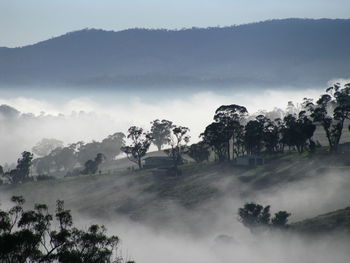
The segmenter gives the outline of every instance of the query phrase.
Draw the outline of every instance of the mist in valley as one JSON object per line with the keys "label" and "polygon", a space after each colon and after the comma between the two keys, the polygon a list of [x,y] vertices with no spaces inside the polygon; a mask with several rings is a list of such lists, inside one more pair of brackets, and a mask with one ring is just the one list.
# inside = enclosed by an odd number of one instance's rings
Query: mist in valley
{"label": "mist in valley", "polygon": [[[238,181],[230,182],[236,184],[235,189],[220,189],[226,191],[223,198],[203,204],[200,208],[193,210],[185,210],[177,204],[170,204],[165,211],[171,211],[172,219],[163,225],[161,221],[151,222],[147,225],[116,216],[113,220],[102,221],[111,231],[122,237],[122,251],[135,260],[149,263],[154,262],[229,262],[285,262],[289,263],[300,262],[346,262],[348,258],[349,237],[341,232],[316,236],[306,234],[271,230],[258,234],[253,233],[239,222],[237,213],[239,208],[246,202],[254,201],[260,204],[270,204],[274,213],[280,210],[286,210],[292,213],[291,222],[293,222],[315,216],[326,211],[332,211],[347,206],[350,199],[350,194],[348,190],[350,186],[348,173],[330,173],[306,180],[288,184],[281,188],[264,190],[241,198]],[[154,217],[158,218],[163,211],[152,211]],[[83,223],[91,223],[95,220],[88,220],[82,216]]]}
{"label": "mist in valley", "polygon": [[[35,186],[35,182],[24,184],[19,188],[5,186],[0,194],[2,208],[10,207],[10,196],[15,195],[23,195],[26,200],[26,208],[31,208],[37,203],[47,202],[52,212],[58,199],[64,200],[66,207],[72,211],[74,222],[78,227],[85,229],[92,224],[101,224],[107,227],[109,235],[117,235],[121,240],[118,249],[120,255],[126,260],[149,263],[162,262],[199,262],[218,263],[231,261],[238,262],[288,262],[321,262],[347,262],[350,240],[347,234],[337,231],[321,234],[304,233],[293,230],[293,223],[346,207],[350,198],[350,184],[348,171],[333,169],[317,169],[304,175],[303,166],[305,162],[294,168],[297,175],[293,180],[285,179],[267,184],[262,182],[248,184],[241,180],[239,173],[219,171],[203,173],[205,179],[213,176],[217,179],[200,182],[201,187],[213,189],[215,193],[212,197],[204,199],[193,205],[184,203],[175,196],[162,197],[161,190],[167,191],[181,183],[182,177],[170,179],[169,185],[160,183],[164,179],[148,174],[148,179],[137,175],[104,175],[82,178],[82,184],[74,178],[57,179],[53,184],[45,183],[39,187]],[[286,114],[288,102],[293,101],[296,109],[300,109],[300,104],[304,97],[317,98],[322,91],[315,89],[302,91],[289,90],[271,90],[248,92],[233,92],[224,95],[219,91],[208,91],[188,93],[174,98],[167,97],[151,103],[146,97],[130,96],[127,100],[111,103],[111,98],[103,100],[103,96],[95,100],[92,93],[84,97],[72,98],[63,102],[56,101],[54,96],[44,99],[36,97],[16,97],[1,99],[1,136],[7,139],[1,141],[0,159],[2,163],[13,164],[23,150],[31,150],[42,138],[55,138],[67,145],[80,141],[86,142],[99,141],[116,132],[126,132],[131,125],[138,125],[147,130],[150,126],[150,121],[157,119],[169,119],[175,123],[190,127],[191,143],[199,141],[199,135],[212,120],[213,113],[218,106],[235,102],[246,106],[252,118],[261,113],[272,114],[271,119],[276,114]],[[278,211],[289,211],[290,215],[291,230],[286,231],[269,229],[256,234],[243,225],[238,216],[238,209],[248,202],[271,206],[271,216]],[[152,146],[150,151],[155,151],[156,147]],[[117,158],[126,158],[122,155]]]}
{"label": "mist in valley", "polygon": [[80,141],[88,142],[101,140],[111,134],[118,132],[125,132],[130,126],[135,125],[148,129],[152,120],[159,119],[168,119],[180,125],[190,127],[191,142],[197,142],[206,125],[211,122],[213,113],[218,106],[234,102],[246,106],[251,115],[261,110],[271,111],[275,108],[285,110],[290,100],[296,105],[302,102],[304,97],[316,98],[324,88],[305,89],[302,93],[299,88],[260,90],[253,89],[246,91],[239,87],[231,90],[193,91],[189,88],[185,92],[180,89],[178,94],[172,94],[152,96],[154,93],[158,94],[157,90],[130,92],[127,96],[120,98],[118,92],[109,94],[109,90],[87,91],[85,96],[78,96],[72,87],[65,91],[63,99],[60,92],[39,90],[31,96],[8,96],[0,99],[0,105],[3,105],[0,112],[2,124],[0,128],[0,135],[7,139],[0,142],[0,148],[8,150],[0,152],[0,163],[12,163],[16,161],[20,153],[26,150],[30,151],[42,138],[53,138],[62,141],[66,145]]}
{"label": "mist in valley", "polygon": [[[23,193],[27,200],[27,208],[44,201],[53,209],[56,199],[64,199],[66,207],[72,210],[75,224],[79,227],[85,229],[92,224],[102,224],[106,226],[109,234],[114,234],[120,236],[119,253],[126,259],[147,263],[162,262],[213,262],[218,263],[230,261],[241,262],[306,262],[347,262],[350,240],[347,234],[341,231],[322,234],[301,233],[290,230],[285,231],[272,229],[256,233],[252,232],[238,220],[238,208],[251,201],[265,205],[271,205],[271,214],[283,209],[291,213],[290,223],[316,216],[325,212],[343,208],[348,205],[350,184],[347,172],[331,172],[327,171],[299,181],[275,185],[259,190],[246,190],[246,185],[239,181],[236,175],[232,174],[214,182],[210,187],[218,188],[220,195],[204,202],[197,207],[189,209],[175,200],[160,200],[156,193],[146,193],[134,184],[143,184],[132,177],[114,176],[108,179],[108,185],[104,182],[105,178],[80,187],[72,183],[71,188],[60,185],[40,187],[34,190],[33,186],[21,187],[20,190],[8,188],[0,194],[2,208],[10,205],[8,201],[11,195]],[[124,202],[117,197],[138,200],[143,199],[155,204],[147,207],[147,211],[142,217],[132,218],[126,213],[117,212],[110,199],[103,192],[114,195],[114,202]],[[111,193],[111,189],[121,193]]]}
{"label": "mist in valley", "polygon": [[32,3],[2,2],[0,6],[0,68],[0,263],[227,263],[347,263],[350,257],[350,83],[349,61],[350,21],[345,11],[350,5],[343,0],[293,1],[200,1],[190,0],[167,3],[156,0],[128,2],[118,1],[62,1],[58,3],[39,0]]}

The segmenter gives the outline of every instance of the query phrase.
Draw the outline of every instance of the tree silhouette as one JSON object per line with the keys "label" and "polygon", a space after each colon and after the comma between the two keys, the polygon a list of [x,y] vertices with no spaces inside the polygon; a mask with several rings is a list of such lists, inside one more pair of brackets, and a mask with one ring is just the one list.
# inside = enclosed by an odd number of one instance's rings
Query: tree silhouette
{"label": "tree silhouette", "polygon": [[271,220],[271,222],[272,226],[277,227],[278,227],[282,228],[286,226],[288,221],[288,218],[291,214],[285,211],[278,211]]}
{"label": "tree silhouette", "polygon": [[234,155],[235,151],[235,141],[239,134],[241,134],[241,124],[244,119],[248,113],[247,109],[243,106],[234,104],[230,105],[223,105],[218,108],[215,112],[214,119],[217,122],[221,123],[224,127],[222,131],[222,136],[228,139],[226,143],[227,145],[227,150],[226,152],[227,156],[228,161],[231,159],[230,154],[230,140],[232,140],[232,151]]}
{"label": "tree silhouette", "polygon": [[63,201],[58,200],[55,215],[50,214],[47,205],[43,204],[36,204],[34,210],[24,210],[22,205],[26,202],[22,196],[15,196],[11,199],[14,205],[9,211],[0,210],[0,262],[17,263],[23,263],[30,262],[34,263],[47,262],[59,262],[96,263],[113,263],[122,262],[122,258],[117,256],[117,250],[120,239],[116,236],[107,236],[105,226],[91,225],[86,231],[77,229],[73,225],[73,219],[69,210],[65,210]]}
{"label": "tree silhouette", "polygon": [[337,152],[338,147],[342,134],[345,120],[350,118],[350,83],[346,84],[343,88],[338,82],[331,87],[326,90],[327,93],[322,95],[317,101],[315,105],[311,99],[305,99],[304,103],[306,108],[311,114],[311,116],[316,123],[320,123],[324,129],[326,134],[331,152]]}
{"label": "tree silhouette", "polygon": [[254,233],[256,233],[269,227],[283,228],[287,226],[288,218],[291,214],[284,211],[280,211],[276,213],[272,219],[271,218],[270,210],[270,206],[263,206],[259,204],[253,203],[246,203],[243,207],[238,209],[238,219],[242,224],[248,228]]}
{"label": "tree silhouette", "polygon": [[170,141],[171,131],[173,127],[172,121],[164,120],[161,121],[157,119],[150,123],[152,124],[150,134],[152,138],[152,143],[157,146],[158,151],[162,150],[162,146],[168,144]]}
{"label": "tree silhouette", "polygon": [[267,118],[264,125],[263,136],[264,145],[268,153],[283,152],[284,148],[284,144],[282,138],[282,131],[284,126],[282,120],[278,118],[273,121]]}
{"label": "tree silhouette", "polygon": [[89,160],[92,160],[97,154],[101,153],[105,156],[107,161],[113,160],[117,155],[121,153],[121,149],[125,144],[125,134],[118,132],[113,134],[102,140],[102,142],[94,141],[87,143],[79,142],[77,143],[76,152],[77,159],[80,164],[83,165]]}
{"label": "tree silhouette", "polygon": [[210,152],[209,150],[210,146],[205,143],[204,141],[201,141],[199,142],[188,147],[188,148],[186,151],[187,154],[198,163],[201,163],[205,161],[209,161]]}
{"label": "tree silhouette", "polygon": [[96,174],[96,171],[97,173],[99,167],[106,158],[102,153],[98,153],[94,160],[89,160],[84,164],[84,168],[82,172],[81,173],[86,175],[87,174]]}
{"label": "tree silhouette", "polygon": [[245,127],[245,142],[246,150],[248,154],[260,154],[260,153],[262,149],[264,136],[264,126],[266,121],[267,121],[265,117],[262,115],[258,115],[255,120],[252,120],[247,123]]}
{"label": "tree silhouette", "polygon": [[181,164],[183,160],[182,157],[182,152],[184,149],[185,145],[189,142],[190,138],[188,134],[189,130],[190,131],[188,127],[179,126],[173,125],[172,130],[172,134],[171,132],[169,143],[171,147],[170,149],[165,150],[165,154],[166,152],[173,160],[174,166],[176,171],[177,171],[177,167],[180,162]]}
{"label": "tree silhouette", "polygon": [[243,208],[239,208],[238,215],[239,213],[239,221],[243,223],[244,226],[251,228],[253,228],[261,226],[266,226],[269,224],[270,220],[270,206],[268,206],[264,207],[258,204],[252,203],[246,203]]}
{"label": "tree silhouette", "polygon": [[113,134],[108,136],[104,139],[103,140],[102,139],[100,152],[105,156],[107,160],[114,160],[116,156],[120,154],[121,153],[121,149],[125,144],[125,137],[124,133],[118,132],[117,132]]}
{"label": "tree silhouette", "polygon": [[223,161],[227,159],[227,149],[228,151],[227,142],[230,135],[225,131],[226,128],[224,124],[219,122],[214,122],[212,123],[206,127],[205,131],[201,134],[201,138],[202,137],[204,142],[210,146],[214,151],[219,161]]}
{"label": "tree silhouette", "polygon": [[128,129],[128,133],[127,138],[131,139],[131,145],[122,147],[121,150],[125,153],[126,153],[129,160],[136,163],[140,169],[142,168],[142,164],[141,160],[146,154],[150,146],[152,137],[147,133],[144,132],[143,129],[135,126],[133,126]]}
{"label": "tree silhouette", "polygon": [[313,134],[316,129],[316,127],[306,114],[306,111],[301,111],[297,117],[293,115],[287,115],[284,119],[283,139],[287,145],[296,147],[298,152],[301,153],[303,152],[307,144],[307,141],[311,142]]}
{"label": "tree silhouette", "polygon": [[18,183],[22,183],[31,179],[29,177],[30,170],[31,164],[32,166],[33,155],[32,153],[25,151],[22,153],[22,157],[18,159],[16,168],[10,171],[5,173],[5,177],[7,177],[10,181],[10,182],[14,184]]}
{"label": "tree silhouette", "polygon": [[53,160],[54,164],[55,167],[58,171],[62,169],[66,172],[72,170],[73,168],[77,163],[77,156],[76,154],[78,147],[79,144],[72,144],[67,147],[54,149],[50,154],[51,160]]}

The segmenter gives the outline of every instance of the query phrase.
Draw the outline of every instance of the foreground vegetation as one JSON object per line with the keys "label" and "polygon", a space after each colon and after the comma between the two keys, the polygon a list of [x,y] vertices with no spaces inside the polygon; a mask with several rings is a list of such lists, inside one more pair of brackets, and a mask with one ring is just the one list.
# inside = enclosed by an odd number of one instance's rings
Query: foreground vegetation
{"label": "foreground vegetation", "polygon": [[25,201],[22,196],[13,196],[11,200],[15,205],[6,211],[0,209],[0,261],[6,263],[23,263],[30,262],[34,263],[47,262],[59,262],[66,263],[70,262],[81,263],[98,263],[102,262],[109,263],[115,263],[122,262],[122,258],[119,257],[117,251],[119,240],[116,236],[107,236],[105,226],[91,225],[87,231],[80,230],[73,226],[73,220],[70,211],[65,209],[63,201],[58,200],[57,202],[55,215],[50,214],[47,205],[43,204],[36,204],[34,210],[24,210],[23,207]]}

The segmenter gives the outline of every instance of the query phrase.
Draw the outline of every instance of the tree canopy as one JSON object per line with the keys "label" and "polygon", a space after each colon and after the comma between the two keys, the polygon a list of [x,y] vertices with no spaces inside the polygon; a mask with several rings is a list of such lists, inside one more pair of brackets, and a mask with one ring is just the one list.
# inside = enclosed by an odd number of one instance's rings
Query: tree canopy
{"label": "tree canopy", "polygon": [[128,133],[127,138],[131,140],[131,144],[129,146],[125,146],[121,148],[122,151],[128,155],[126,156],[130,159],[129,160],[136,163],[141,170],[142,166],[142,159],[146,154],[151,144],[151,138],[150,134],[145,132],[142,128],[134,126],[133,126],[128,129]]}
{"label": "tree canopy", "polygon": [[73,226],[73,219],[70,210],[64,209],[64,202],[59,200],[57,202],[55,214],[50,214],[47,204],[36,204],[33,210],[25,210],[23,207],[25,200],[22,196],[13,196],[11,200],[15,205],[8,210],[0,210],[0,261],[11,263],[23,263],[30,262],[34,263],[47,262],[60,262],[64,263],[68,262],[85,263],[117,263],[123,260],[118,254],[119,237],[115,236],[108,236],[104,226],[96,225],[92,225],[86,230],[82,230]]}

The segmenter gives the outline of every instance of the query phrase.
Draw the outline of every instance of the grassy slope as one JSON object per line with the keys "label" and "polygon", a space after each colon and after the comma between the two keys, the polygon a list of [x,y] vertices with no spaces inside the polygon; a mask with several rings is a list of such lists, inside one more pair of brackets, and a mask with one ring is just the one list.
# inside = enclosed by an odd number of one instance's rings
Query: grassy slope
{"label": "grassy slope", "polygon": [[307,233],[318,233],[333,232],[333,231],[346,233],[350,234],[350,207],[321,215],[314,218],[308,219],[298,222],[291,224],[291,229],[298,232]]}
{"label": "grassy slope", "polygon": [[[16,186],[6,185],[0,187],[1,199],[13,195],[24,195],[30,206],[34,203],[45,202],[52,207],[57,199],[64,199],[68,208],[71,208],[89,216],[113,219],[117,213],[125,215],[135,220],[143,220],[154,217],[155,213],[158,220],[165,220],[178,215],[172,208],[174,204],[190,211],[201,206],[210,200],[218,200],[224,196],[238,194],[243,196],[266,190],[274,187],[278,188],[290,182],[303,180],[328,171],[349,171],[350,163],[349,156],[340,156],[330,157],[325,154],[321,153],[314,157],[307,154],[300,155],[294,153],[274,157],[266,165],[255,168],[238,167],[230,164],[190,164],[182,166],[182,176],[169,176],[165,174],[154,173],[150,170],[136,171],[121,171],[108,174],[85,176],[80,176],[72,178],[65,178],[47,181],[31,182]],[[309,228],[309,224],[319,224],[315,220],[294,225],[297,229]]]}

